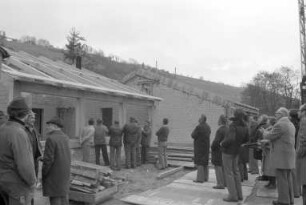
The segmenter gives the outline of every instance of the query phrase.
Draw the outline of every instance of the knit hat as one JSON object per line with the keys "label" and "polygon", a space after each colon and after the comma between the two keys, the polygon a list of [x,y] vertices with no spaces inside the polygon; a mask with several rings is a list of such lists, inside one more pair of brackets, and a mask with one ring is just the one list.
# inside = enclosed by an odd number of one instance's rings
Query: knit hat
{"label": "knit hat", "polygon": [[15,98],[10,102],[8,106],[7,111],[9,113],[14,110],[14,111],[25,112],[27,113],[31,111],[30,107],[27,104],[25,100],[25,98],[21,97],[17,97]]}
{"label": "knit hat", "polygon": [[53,117],[52,119],[46,122],[46,124],[52,124],[56,125],[61,128],[63,128],[63,121],[58,117]]}

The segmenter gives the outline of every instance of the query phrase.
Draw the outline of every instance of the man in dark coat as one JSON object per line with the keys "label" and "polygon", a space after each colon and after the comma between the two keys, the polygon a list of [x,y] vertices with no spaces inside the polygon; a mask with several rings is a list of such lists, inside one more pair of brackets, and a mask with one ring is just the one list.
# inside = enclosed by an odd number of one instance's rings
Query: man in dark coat
{"label": "man in dark coat", "polygon": [[110,168],[116,170],[120,170],[121,168],[121,157],[122,139],[122,130],[119,125],[119,121],[115,121],[113,126],[110,127],[109,132],[110,139],[109,143],[110,147]]}
{"label": "man in dark coat", "polygon": [[167,143],[170,130],[169,131],[168,122],[169,122],[167,118],[164,118],[163,121],[163,125],[156,133],[157,138],[158,136],[158,146],[159,164],[159,169],[164,169],[168,167],[167,156]]}
{"label": "man in dark coat", "polygon": [[30,205],[33,197],[36,183],[36,179],[31,144],[25,130],[25,121],[30,113],[30,109],[26,103],[25,98],[19,97],[11,101],[7,109],[7,112],[9,116],[9,120],[0,127],[0,187],[8,196],[9,200],[9,204],[20,205]]}
{"label": "man in dark coat", "polygon": [[108,128],[103,124],[103,120],[102,119],[98,119],[97,121],[97,125],[95,126],[94,137],[95,152],[96,158],[96,164],[99,165],[100,165],[100,151],[102,151],[102,153],[104,164],[105,166],[109,166],[109,163],[110,165],[107,149],[106,140],[105,136],[106,137],[108,133]]}
{"label": "man in dark coat", "polygon": [[136,166],[136,150],[137,142],[139,141],[140,135],[141,134],[139,126],[137,125],[137,121],[135,118],[131,117],[130,120],[130,122],[124,126],[123,131],[123,141],[125,150],[126,164],[126,168],[128,169],[137,167]]}
{"label": "man in dark coat", "polygon": [[191,135],[191,136],[194,140],[194,162],[197,166],[197,178],[193,181],[196,182],[203,183],[204,181],[208,181],[209,170],[208,169],[209,154],[210,142],[210,137],[211,131],[210,127],[206,122],[207,118],[203,113],[199,119],[199,123],[193,131]]}
{"label": "man in dark coat", "polygon": [[228,127],[226,126],[227,122],[226,116],[222,115],[219,117],[218,124],[220,126],[216,132],[215,138],[211,146],[211,161],[214,166],[215,166],[215,170],[217,185],[212,188],[216,189],[224,189],[225,185],[225,177],[222,162],[222,154],[220,144],[222,142],[228,131]]}
{"label": "man in dark coat", "polygon": [[148,150],[150,146],[151,136],[151,131],[150,122],[148,121],[146,121],[142,131],[141,148],[141,159],[143,164],[145,164],[147,161],[148,154]]}
{"label": "man in dark coat", "polygon": [[41,158],[42,154],[42,148],[39,139],[39,134],[37,130],[36,130],[34,126],[35,120],[35,113],[32,111],[31,111],[28,118],[26,119],[25,124],[26,124],[25,128],[31,143],[33,154],[35,169],[36,177],[38,176],[39,164],[39,159]]}
{"label": "man in dark coat", "polygon": [[42,175],[43,195],[48,196],[50,201],[50,205],[69,205],[68,195],[69,187],[71,158],[69,146],[69,140],[68,136],[63,133],[61,129],[63,126],[62,120],[56,117],[47,122],[47,136],[44,153],[42,171]]}
{"label": "man in dark coat", "polygon": [[232,122],[229,127],[228,133],[220,144],[222,148],[222,160],[224,168],[226,179],[226,183],[229,195],[222,200],[229,202],[238,202],[238,200],[243,200],[241,182],[240,173],[238,165],[239,155],[241,145],[247,142],[249,137],[248,129],[244,121],[245,117],[245,112],[241,109],[236,109],[234,112],[234,116],[235,117],[231,118]]}

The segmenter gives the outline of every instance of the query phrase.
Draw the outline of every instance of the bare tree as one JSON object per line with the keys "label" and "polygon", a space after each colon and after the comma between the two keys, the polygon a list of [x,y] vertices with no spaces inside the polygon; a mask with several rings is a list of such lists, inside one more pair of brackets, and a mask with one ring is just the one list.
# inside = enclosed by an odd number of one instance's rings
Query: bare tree
{"label": "bare tree", "polygon": [[283,106],[289,108],[297,107],[299,105],[298,98],[298,89],[299,91],[297,72],[287,67],[282,67],[273,72],[261,71],[253,78],[251,82],[246,85],[244,90],[242,93],[242,100],[243,102],[259,108],[263,113],[269,114],[273,114],[278,107]]}

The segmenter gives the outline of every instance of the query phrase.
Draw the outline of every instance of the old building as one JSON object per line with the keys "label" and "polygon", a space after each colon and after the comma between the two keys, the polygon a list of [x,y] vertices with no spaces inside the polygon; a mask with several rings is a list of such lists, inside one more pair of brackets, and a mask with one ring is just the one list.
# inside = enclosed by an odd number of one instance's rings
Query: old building
{"label": "old building", "polygon": [[[141,69],[128,75],[123,79],[123,83],[139,89],[151,95],[163,98],[163,101],[159,102],[154,117],[155,123],[153,127],[153,131],[156,131],[161,124],[163,117],[169,118],[170,134],[169,141],[175,143],[192,144],[191,133],[194,128],[198,124],[198,120],[201,114],[205,114],[207,117],[207,123],[211,126],[212,132],[211,137],[213,138],[216,130],[218,127],[217,122],[220,115],[223,114],[227,115],[228,117],[232,115],[233,109],[239,107],[252,114],[258,114],[258,109],[235,101],[235,99],[239,100],[239,92],[229,90],[224,84],[223,97],[211,91],[206,87],[214,85],[203,81],[203,80],[179,76],[161,71],[149,69]],[[156,141],[156,136],[152,139]]]}
{"label": "old building", "polygon": [[155,121],[152,117],[157,103],[161,98],[145,94],[137,90],[83,68],[79,69],[61,62],[56,62],[43,57],[36,57],[24,52],[17,52],[7,49],[11,55],[9,61],[2,66],[0,84],[0,110],[6,110],[9,101],[15,96],[24,96],[35,112],[37,118],[36,127],[42,135],[43,139],[45,136],[45,123],[52,117],[57,115],[64,120],[64,130],[71,139],[78,139],[81,129],[87,122],[88,118],[102,118],[108,127],[116,120],[122,125],[131,117],[137,117],[141,126],[145,120]]}

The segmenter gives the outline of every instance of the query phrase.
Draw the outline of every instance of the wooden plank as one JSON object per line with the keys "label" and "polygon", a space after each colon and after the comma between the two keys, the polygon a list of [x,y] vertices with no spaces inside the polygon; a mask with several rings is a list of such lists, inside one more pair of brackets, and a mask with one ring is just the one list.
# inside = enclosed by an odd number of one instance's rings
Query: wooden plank
{"label": "wooden plank", "polygon": [[74,166],[78,166],[88,169],[96,170],[105,174],[111,174],[112,172],[113,171],[109,168],[105,166],[100,166],[95,164],[83,162],[81,161],[72,161],[71,165]]}
{"label": "wooden plank", "polygon": [[161,179],[168,176],[180,171],[182,171],[184,169],[181,165],[180,167],[174,168],[166,171],[159,174],[158,173],[157,179]]}
{"label": "wooden plank", "polygon": [[101,203],[109,199],[118,191],[117,186],[113,186],[113,187],[108,188],[95,194],[82,193],[82,192],[71,190],[69,192],[69,199],[75,201],[88,203],[95,204]]}

